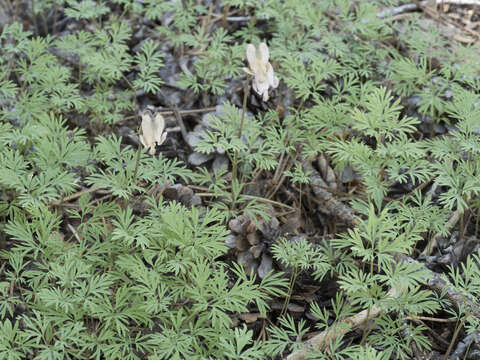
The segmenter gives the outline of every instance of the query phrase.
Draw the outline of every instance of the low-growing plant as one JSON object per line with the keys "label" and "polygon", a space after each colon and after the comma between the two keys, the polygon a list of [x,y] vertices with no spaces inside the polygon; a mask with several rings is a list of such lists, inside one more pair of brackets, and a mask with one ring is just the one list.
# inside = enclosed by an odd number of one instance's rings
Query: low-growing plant
{"label": "low-growing plant", "polygon": [[[441,350],[448,359],[462,335],[478,333],[479,254],[468,254],[479,232],[480,156],[479,69],[478,46],[449,42],[435,26],[425,26],[421,14],[409,14],[407,20],[393,16],[388,7],[401,5],[398,1],[317,0],[133,1],[64,1],[34,0],[25,8],[21,2],[5,1],[7,21],[0,15],[0,348],[1,359],[265,359],[309,357],[313,359],[407,359]],[[206,154],[226,154],[233,169],[190,168],[181,161],[185,127],[189,129],[197,118],[176,118],[182,137],[163,120],[154,134],[141,127],[139,116],[147,104],[171,108],[162,91],[172,90],[191,107],[222,105],[202,120],[203,134],[192,150]],[[261,279],[236,264],[225,244],[231,244],[227,222],[242,213],[251,217],[255,230],[274,215],[290,226],[289,213],[279,213],[275,207],[294,209],[300,220],[293,237],[282,225],[270,238],[262,240],[261,258],[273,257],[272,271]],[[436,246],[452,256],[442,280],[458,297],[431,288],[432,272],[412,258],[431,255]],[[166,186],[176,183],[201,191],[202,206],[188,206],[162,196]],[[288,306],[306,279],[318,288],[312,301],[305,296],[304,313],[293,315]],[[319,154],[327,161],[337,187],[319,182],[314,162]],[[430,324],[441,319],[452,337],[438,347]],[[238,318],[248,312],[262,320],[243,323]],[[451,234],[452,251],[436,240]],[[305,350],[305,342],[323,336],[323,341]],[[313,200],[316,186],[329,196]],[[252,183],[267,184],[251,196]],[[436,261],[427,257],[430,268]],[[248,65],[246,78],[241,70]],[[311,171],[304,166],[313,161]]]}

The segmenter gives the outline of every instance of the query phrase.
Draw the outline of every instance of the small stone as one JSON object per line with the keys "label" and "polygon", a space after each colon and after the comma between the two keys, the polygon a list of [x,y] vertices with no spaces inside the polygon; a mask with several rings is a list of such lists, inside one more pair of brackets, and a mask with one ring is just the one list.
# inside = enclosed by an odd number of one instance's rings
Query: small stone
{"label": "small stone", "polygon": [[194,193],[192,189],[187,186],[180,185],[178,192],[180,197],[190,197],[194,195]]}
{"label": "small stone", "polygon": [[227,156],[223,155],[219,155],[215,157],[215,158],[212,165],[212,168],[214,172],[221,172],[219,171],[223,168],[226,170],[228,170],[229,164],[229,160]]}
{"label": "small stone", "polygon": [[197,136],[204,131],[204,128],[202,124],[198,124],[194,126],[193,133],[196,133]]}
{"label": "small stone", "polygon": [[287,307],[288,310],[294,312],[304,312],[305,310],[305,308],[304,307],[297,304],[291,303],[289,303]]}
{"label": "small stone", "polygon": [[270,226],[272,230],[277,231],[279,228],[280,223],[278,219],[276,217],[272,217],[270,220],[269,225]]}
{"label": "small stone", "polygon": [[207,113],[203,115],[201,119],[201,125],[205,128],[209,128],[212,123],[215,120],[213,119],[214,113]]}
{"label": "small stone", "polygon": [[197,195],[194,195],[190,200],[190,206],[192,207],[201,205],[202,203],[201,197]]}
{"label": "small stone", "polygon": [[412,106],[410,107],[415,107],[420,103],[421,99],[419,96],[413,96],[407,99],[407,105]]}
{"label": "small stone", "polygon": [[167,89],[163,88],[161,91],[157,92],[157,95],[161,103],[167,105],[179,105],[182,101],[182,96],[181,92],[169,89]]}
{"label": "small stone", "polygon": [[177,200],[178,198],[178,193],[179,187],[182,185],[178,184],[173,184],[175,185],[170,186],[165,189],[163,193],[163,197],[168,200]]}
{"label": "small stone", "polygon": [[189,132],[186,137],[186,139],[185,139],[189,146],[190,145],[193,149],[195,145],[196,144],[202,140],[198,135],[200,135],[194,132]]}
{"label": "small stone", "polygon": [[346,165],[342,174],[341,175],[341,179],[343,183],[347,183],[351,182],[356,178],[355,175],[354,171],[352,167],[348,165]]}
{"label": "small stone", "polygon": [[272,257],[264,253],[262,256],[262,259],[260,264],[258,268],[258,275],[262,280],[272,269],[272,264],[273,260]]}
{"label": "small stone", "polygon": [[213,158],[213,155],[209,154],[204,154],[196,152],[192,152],[188,157],[188,163],[195,166],[198,166],[205,163]]}
{"label": "small stone", "polygon": [[258,313],[244,313],[239,315],[239,318],[247,323],[253,323],[259,319],[260,318],[265,318],[262,314]]}
{"label": "small stone", "polygon": [[181,186],[178,191],[178,200],[185,205],[189,205],[194,194],[193,190],[186,186]]}

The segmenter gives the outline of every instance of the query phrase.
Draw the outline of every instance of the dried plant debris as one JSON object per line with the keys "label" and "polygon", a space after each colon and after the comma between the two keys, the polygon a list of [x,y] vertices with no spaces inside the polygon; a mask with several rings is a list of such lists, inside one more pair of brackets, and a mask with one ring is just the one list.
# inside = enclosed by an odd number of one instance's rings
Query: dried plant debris
{"label": "dried plant debris", "polygon": [[202,200],[199,196],[195,194],[193,190],[187,186],[180,184],[175,184],[168,187],[163,191],[163,195],[165,199],[171,200],[175,200],[180,202],[186,206],[191,207],[198,206],[202,204]]}
{"label": "dried plant debris", "polygon": [[279,222],[273,215],[268,221],[261,219],[253,221],[244,213],[229,221],[229,228],[232,232],[227,238],[226,243],[228,247],[237,249],[237,260],[248,272],[253,271],[257,273],[259,277],[263,279],[273,268],[273,260],[268,251],[268,244],[278,235],[279,227]]}
{"label": "dried plant debris", "polygon": [[321,358],[456,359],[474,360],[479,357],[480,197],[480,0],[429,0],[406,3],[373,0],[287,1],[196,1],[192,0],[104,1],[5,0],[0,4],[0,73],[0,334],[0,357],[24,359],[45,356],[61,359],[105,358],[292,359]]}
{"label": "dried plant debris", "polygon": [[334,171],[329,165],[327,158],[322,154],[318,156],[317,160],[317,164],[323,179],[324,179],[328,187],[329,188],[333,190],[337,190],[337,178]]}

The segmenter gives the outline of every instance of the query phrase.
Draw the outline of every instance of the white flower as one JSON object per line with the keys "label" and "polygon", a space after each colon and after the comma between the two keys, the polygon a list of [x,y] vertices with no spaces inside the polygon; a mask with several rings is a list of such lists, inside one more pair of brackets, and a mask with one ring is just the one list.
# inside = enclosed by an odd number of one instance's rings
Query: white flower
{"label": "white flower", "polygon": [[279,82],[278,78],[274,76],[273,68],[269,61],[269,49],[265,43],[260,43],[259,47],[257,50],[254,45],[250,44],[247,45],[246,54],[249,66],[249,68],[244,68],[245,72],[253,76],[253,90],[263,97],[263,101],[267,102],[269,97],[268,92],[269,87],[275,88],[278,86]]}
{"label": "white flower", "polygon": [[155,148],[156,144],[161,145],[165,140],[168,132],[164,132],[165,127],[165,123],[164,119],[161,114],[156,114],[153,120],[151,114],[145,112],[141,114],[142,118],[142,124],[141,122],[142,133],[139,137],[141,142],[145,147],[149,148],[149,154],[154,156],[155,152]]}

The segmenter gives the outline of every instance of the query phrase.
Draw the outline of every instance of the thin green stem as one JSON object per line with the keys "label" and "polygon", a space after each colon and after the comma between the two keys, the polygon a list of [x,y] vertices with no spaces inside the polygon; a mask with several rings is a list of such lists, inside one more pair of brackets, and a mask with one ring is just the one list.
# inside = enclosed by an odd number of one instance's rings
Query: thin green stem
{"label": "thin green stem", "polygon": [[35,30],[35,35],[38,36],[39,34],[39,30],[38,26],[37,19],[35,12],[35,2],[36,1],[32,0],[30,4],[31,4],[31,10],[34,22]]}
{"label": "thin green stem", "polygon": [[369,306],[367,310],[367,314],[365,319],[365,323],[367,324],[367,328],[364,330],[360,344],[362,347],[365,343],[366,339],[369,334],[371,330],[371,328],[372,327],[368,326],[369,317],[370,319],[371,306]]}
{"label": "thin green stem", "polygon": [[[133,183],[136,184],[138,168],[139,168],[139,164],[141,155],[142,147],[140,143],[138,146],[137,154],[136,163],[133,176]],[[139,131],[140,133],[140,130]]]}
{"label": "thin green stem", "polygon": [[[239,139],[241,140],[243,129],[245,116],[247,101],[248,93],[248,89],[250,77],[251,76],[247,74],[247,76],[245,84],[244,95],[242,107],[242,113],[240,125],[238,135]],[[234,155],[234,157],[232,165],[232,184],[235,178],[237,178],[238,156],[238,150],[235,150]]]}
{"label": "thin green stem", "polygon": [[450,343],[448,348],[444,356],[444,360],[448,360],[449,358],[449,356],[452,350],[457,338],[460,331],[463,327],[465,319],[465,317],[464,317],[456,327]]}
{"label": "thin green stem", "polygon": [[300,181],[299,188],[299,207],[301,213],[302,210],[302,184]]}
{"label": "thin green stem", "polygon": [[288,307],[293,290],[293,287],[295,283],[297,275],[298,275],[298,270],[299,269],[295,268],[294,272],[290,280],[289,289],[287,296],[285,299],[283,307],[280,315],[282,316],[285,314]]}

